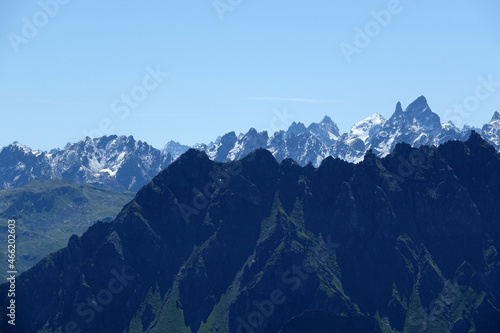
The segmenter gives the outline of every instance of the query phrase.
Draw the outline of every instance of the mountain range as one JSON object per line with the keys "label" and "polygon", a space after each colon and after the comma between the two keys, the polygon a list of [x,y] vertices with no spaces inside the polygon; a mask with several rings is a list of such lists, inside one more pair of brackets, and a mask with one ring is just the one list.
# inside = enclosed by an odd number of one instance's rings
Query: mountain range
{"label": "mountain range", "polygon": [[[369,149],[358,164],[327,156],[317,169],[312,165],[301,166],[289,158],[279,162],[269,150],[259,149],[237,161],[222,163],[212,161],[206,153],[190,149],[143,187],[112,223],[97,222],[80,237],[72,235],[66,247],[48,256],[18,278],[16,284],[16,331],[25,333],[38,332],[245,332],[341,332],[498,332],[500,328],[500,257],[498,253],[500,238],[500,154],[474,130],[466,141],[450,141],[438,146],[412,147],[401,142],[382,159]],[[1,307],[8,307],[7,283],[0,286]],[[6,332],[8,317],[1,316],[0,331]]]}
{"label": "mountain range", "polygon": [[[259,132],[252,128],[245,134],[228,133],[207,144],[197,144],[193,148],[206,152],[210,159],[219,162],[225,162],[240,159],[256,149],[263,148],[268,149],[279,162],[289,157],[304,166],[310,163],[317,168],[327,156],[337,157],[349,162],[359,162],[370,148],[377,156],[382,157],[390,153],[397,143],[405,142],[415,147],[422,145],[438,145],[449,140],[466,140],[472,128],[497,149],[500,149],[500,114],[495,112],[490,122],[479,129],[467,125],[460,130],[451,122],[442,124],[438,115],[431,110],[424,96],[420,96],[404,110],[398,102],[392,116],[387,120],[379,114],[375,114],[355,124],[348,133],[342,133],[330,117],[326,116],[320,123],[312,123],[307,127],[301,123],[293,122],[286,131],[282,130],[271,135],[265,131]],[[117,136],[112,135],[93,139],[88,138],[73,144],[69,144],[63,149],[55,149],[49,152],[35,151],[16,142],[0,150],[0,189],[13,188],[28,184],[32,180],[65,178],[80,184],[87,183],[112,190],[125,191],[137,191],[190,147],[170,140],[162,149],[157,149],[141,141],[136,141],[133,137]]]}
{"label": "mountain range", "polygon": [[172,162],[173,158],[168,152],[162,152],[141,141],[137,141],[131,136],[127,137],[111,135],[93,139],[87,138],[74,144],[69,144],[62,150],[55,149],[49,152],[34,151],[20,143],[16,142],[2,149],[0,153],[0,189],[13,188],[29,184],[32,180],[63,179],[70,180],[78,184],[89,184],[117,191],[136,191]]}

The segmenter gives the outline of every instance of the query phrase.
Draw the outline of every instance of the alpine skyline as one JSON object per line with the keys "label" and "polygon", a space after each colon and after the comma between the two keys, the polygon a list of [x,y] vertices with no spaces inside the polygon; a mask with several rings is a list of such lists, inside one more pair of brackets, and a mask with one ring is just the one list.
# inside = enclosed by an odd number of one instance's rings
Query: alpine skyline
{"label": "alpine skyline", "polygon": [[16,140],[34,149],[48,150],[81,140],[87,135],[132,135],[158,147],[171,139],[189,145],[210,140],[229,131],[244,132],[253,127],[260,131],[268,128],[285,129],[292,123],[273,121],[277,113],[289,113],[291,121],[316,122],[327,113],[344,133],[356,121],[377,113],[387,118],[392,114],[395,99],[407,106],[416,96],[425,95],[444,123],[451,119],[460,129],[465,122],[478,127],[488,122],[500,104],[500,25],[495,17],[500,5],[494,1],[471,2],[467,1],[362,1],[355,4],[320,1],[311,4],[280,1],[269,3],[242,1],[207,1],[195,5],[179,2],[152,1],[138,5],[125,5],[117,1],[83,3],[64,0],[40,0],[2,4],[0,37],[0,98],[5,119],[0,125],[2,148]]}

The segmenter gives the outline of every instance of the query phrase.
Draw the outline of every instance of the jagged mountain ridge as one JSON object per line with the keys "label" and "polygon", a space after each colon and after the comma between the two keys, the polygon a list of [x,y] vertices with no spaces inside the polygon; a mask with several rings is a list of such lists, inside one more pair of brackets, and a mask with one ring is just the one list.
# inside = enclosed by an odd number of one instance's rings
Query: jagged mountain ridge
{"label": "jagged mountain ridge", "polygon": [[[467,142],[454,141],[438,146],[413,147],[399,143],[393,152],[381,159],[369,150],[360,163],[354,164],[329,157],[317,169],[310,165],[302,167],[287,158],[279,164],[269,151],[259,149],[239,161],[222,164],[211,161],[205,153],[191,149],[142,188],[112,223],[96,223],[81,237],[73,236],[64,249],[52,254],[18,278],[16,300],[19,332],[54,332],[60,329],[98,332],[304,332],[377,332],[496,332],[500,327],[500,259],[498,252],[500,237],[500,154],[473,131]],[[2,284],[0,291],[5,308],[8,284]],[[7,318],[3,315],[0,328],[5,330]]]}
{"label": "jagged mountain ridge", "polygon": [[113,135],[93,139],[87,138],[74,144],[69,144],[62,150],[53,150],[49,153],[34,151],[16,142],[0,150],[0,189],[14,188],[29,184],[32,180],[44,180],[61,178],[71,180],[78,184],[91,184],[96,186],[118,191],[137,191],[174,160],[169,152],[163,152],[141,141],[137,141],[131,136],[127,137]]}
{"label": "jagged mountain ridge", "polygon": [[[253,128],[246,134],[241,134],[238,138],[232,131],[230,140],[219,140],[208,145],[201,145],[194,148],[206,151],[211,159],[222,162],[243,158],[251,149],[266,148],[280,161],[286,158],[291,158],[303,166],[310,163],[318,167],[324,159],[329,156],[340,158],[349,162],[359,162],[370,148],[377,155],[382,157],[390,153],[397,143],[404,142],[416,147],[423,145],[438,145],[450,140],[463,140],[469,136],[472,127],[464,127],[461,131],[450,122],[442,125],[438,115],[431,110],[424,96],[420,96],[404,110],[398,101],[394,114],[387,120],[377,113],[355,124],[348,133],[342,133],[329,117],[325,117],[319,124],[313,123],[307,128],[301,123],[293,123],[287,131],[279,131],[269,138],[266,132],[259,133]],[[500,120],[494,116],[490,122],[484,126],[482,130],[474,129],[481,134],[485,132],[485,138],[498,149],[500,148]],[[321,131],[314,130],[321,127]]]}
{"label": "jagged mountain ridge", "polygon": [[[355,124],[348,133],[342,133],[330,117],[326,116],[320,123],[313,123],[307,127],[301,123],[292,122],[287,131],[281,130],[271,135],[266,132],[259,132],[252,128],[245,134],[228,133],[208,144],[198,144],[193,147],[206,152],[210,159],[219,162],[241,159],[255,149],[262,148],[268,149],[279,162],[289,157],[303,166],[310,163],[317,167],[328,156],[337,157],[350,162],[359,162],[370,148],[380,158],[392,151],[397,143],[404,142],[416,147],[423,145],[438,145],[451,140],[465,140],[473,128],[497,149],[500,149],[500,115],[496,111],[491,120],[480,129],[467,126],[460,130],[450,122],[442,124],[438,115],[432,112],[425,97],[421,96],[403,110],[401,104],[397,103],[394,114],[387,120],[377,113]],[[32,180],[42,179],[65,178],[80,184],[87,183],[113,190],[137,191],[157,174],[171,163],[190,147],[171,140],[160,150],[140,141],[135,141],[133,137],[104,136],[96,139],[87,138],[75,144],[68,144],[63,150],[54,150],[49,153],[34,151],[18,143],[14,143],[0,150],[0,189],[17,187],[28,184]]]}

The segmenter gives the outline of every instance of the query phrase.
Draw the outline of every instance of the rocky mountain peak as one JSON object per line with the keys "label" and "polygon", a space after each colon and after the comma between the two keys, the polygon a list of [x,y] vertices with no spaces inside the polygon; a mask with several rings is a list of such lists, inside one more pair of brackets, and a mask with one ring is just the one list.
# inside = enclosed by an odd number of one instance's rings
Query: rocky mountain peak
{"label": "rocky mountain peak", "polygon": [[278,166],[278,163],[271,153],[266,149],[262,148],[258,148],[252,152],[242,159],[243,162],[250,163],[257,162],[257,164],[261,163],[270,165],[270,164]]}
{"label": "rocky mountain peak", "polygon": [[494,114],[491,119],[490,122],[497,121],[499,121],[500,119],[500,113],[497,111],[495,111]]}
{"label": "rocky mountain peak", "polygon": [[486,146],[486,145],[490,146],[490,144],[482,138],[480,134],[475,130],[471,130],[470,133],[470,135],[466,142],[467,145],[473,144],[476,145]]}
{"label": "rocky mountain peak", "polygon": [[309,132],[323,142],[328,145],[332,145],[342,134],[338,127],[333,121],[330,117],[325,115],[324,119],[319,123],[312,123],[305,129],[301,132]]}
{"label": "rocky mountain peak", "polygon": [[296,136],[306,131],[307,131],[307,129],[303,123],[294,121],[290,126],[287,131],[287,135],[291,135],[292,134]]}
{"label": "rocky mountain peak", "polygon": [[403,112],[402,105],[401,107],[401,102],[398,101],[395,108],[395,112],[393,113],[398,114],[399,114]]}
{"label": "rocky mountain peak", "polygon": [[[220,142],[222,144],[233,144],[236,142],[237,138],[236,133],[233,131],[227,133],[221,137]],[[252,133],[256,133],[256,131],[254,128]]]}
{"label": "rocky mountain peak", "polygon": [[199,159],[204,159],[208,160],[209,159],[207,155],[204,151],[200,151],[193,148],[190,148],[178,159],[179,163],[184,163],[192,161],[195,161]]}
{"label": "rocky mountain peak", "polygon": [[432,111],[428,104],[426,99],[423,95],[419,97],[407,107],[403,113],[404,117],[418,126],[421,126],[424,130],[433,131],[441,128],[441,123],[440,119],[438,115]]}
{"label": "rocky mountain peak", "polygon": [[178,158],[180,155],[187,151],[190,147],[186,145],[183,145],[176,141],[171,140],[163,147],[162,151],[164,154],[169,153],[172,157],[174,159]]}
{"label": "rocky mountain peak", "polygon": [[429,108],[426,98],[423,96],[421,96],[419,97],[409,105],[405,111],[411,113],[422,112],[427,111],[425,110]]}
{"label": "rocky mountain peak", "polygon": [[320,124],[327,125],[333,125],[335,124],[331,118],[327,115],[325,115],[321,122],[320,123]]}
{"label": "rocky mountain peak", "polygon": [[26,152],[31,152],[32,150],[26,146],[21,143],[17,141],[12,142],[7,148],[14,151],[16,150]]}

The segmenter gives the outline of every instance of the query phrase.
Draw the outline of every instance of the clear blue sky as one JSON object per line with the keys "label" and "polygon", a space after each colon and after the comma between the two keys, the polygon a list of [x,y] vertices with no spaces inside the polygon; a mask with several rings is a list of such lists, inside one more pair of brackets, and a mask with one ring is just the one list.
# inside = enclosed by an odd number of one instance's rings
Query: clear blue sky
{"label": "clear blue sky", "polygon": [[[0,147],[17,140],[33,148],[47,150],[83,139],[85,133],[131,135],[159,148],[172,139],[190,145],[199,142],[208,142],[229,131],[245,132],[251,127],[258,129],[285,127],[287,121],[276,121],[276,110],[293,115],[293,120],[305,123],[319,122],[326,113],[346,132],[354,123],[376,112],[389,118],[398,100],[405,106],[421,95],[425,95],[432,109],[446,122],[454,115],[455,121],[480,126],[489,120],[495,110],[500,110],[500,86],[484,88],[479,77],[500,82],[500,1],[444,0],[401,0],[399,6],[392,8],[392,1],[292,1],[222,0],[218,2],[220,12],[231,3],[238,5],[218,15],[213,0],[191,1],[152,0],[148,1],[77,1],[59,0],[68,3],[46,9],[51,15],[44,13],[39,1],[3,1],[0,7],[0,103],[2,117],[0,123]],[[356,28],[369,31],[371,36],[368,46],[358,40],[358,51],[347,61],[340,47],[342,42],[355,46]],[[389,24],[375,23],[371,12],[385,10],[393,8]],[[465,100],[470,103],[464,117],[446,111]],[[157,67],[169,77],[159,77],[160,84],[147,75]],[[121,98],[134,92],[139,102],[127,105]],[[38,32],[29,29],[32,23]]]}

